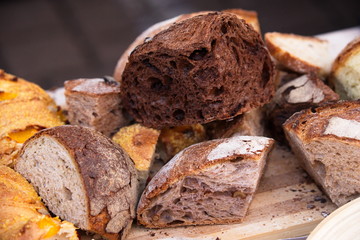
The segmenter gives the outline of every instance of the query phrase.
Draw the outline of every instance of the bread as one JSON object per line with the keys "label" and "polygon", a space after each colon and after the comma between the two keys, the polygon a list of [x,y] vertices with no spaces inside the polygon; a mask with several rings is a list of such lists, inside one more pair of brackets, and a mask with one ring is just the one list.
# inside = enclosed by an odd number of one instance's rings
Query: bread
{"label": "bread", "polygon": [[267,106],[268,118],[270,124],[270,128],[276,139],[285,142],[282,125],[290,116],[297,112],[307,108],[318,106],[326,102],[339,100],[339,96],[318,77],[314,74],[306,74],[282,84],[276,92],[275,96],[270,104]]}
{"label": "bread", "polygon": [[333,64],[330,77],[330,82],[334,87],[336,92],[340,95],[342,99],[351,99],[353,100],[360,99],[360,36],[347,45],[339,55]]}
{"label": "bread", "polygon": [[125,239],[135,214],[135,207],[137,196],[137,174],[133,163],[126,153],[109,139],[98,132],[87,127],[65,125],[44,130],[36,134],[24,144],[19,156],[15,169],[31,182],[51,212],[62,218],[73,223],[76,227],[102,235],[105,239]]}
{"label": "bread", "polygon": [[[121,56],[118,62],[114,72],[114,77],[117,81],[121,82],[121,77],[129,57],[131,53],[137,46],[141,44],[146,40],[153,38],[157,34],[162,31],[170,27],[172,24],[180,22],[187,19],[195,16],[202,15],[210,13],[210,11],[203,11],[187,14],[183,14],[167,20],[157,23],[150,27],[138,36],[135,40],[124,52]],[[243,19],[250,25],[254,28],[254,30],[260,33],[260,27],[256,11],[251,11],[240,9],[229,9],[227,10],[223,10],[223,12],[231,13],[236,15],[239,19]]]}
{"label": "bread", "polygon": [[55,105],[51,98],[41,88],[34,84],[0,70],[0,154],[0,164],[13,167],[16,156],[25,140],[41,129],[62,125],[63,123],[57,113],[57,110]]}
{"label": "bread", "polygon": [[185,148],[189,146],[206,140],[207,139],[205,128],[200,124],[195,124],[193,125],[188,125],[175,127],[167,128],[162,129],[160,134],[158,148],[157,150],[162,161],[167,162],[179,152]]}
{"label": "bread", "polygon": [[274,92],[273,75],[273,66],[269,55],[263,44],[260,35],[247,24],[232,14],[216,12],[211,14],[197,16],[173,25],[155,36],[150,40],[139,46],[132,52],[122,76],[121,93],[124,106],[137,121],[148,127],[159,128],[209,122],[233,117],[269,102]]}
{"label": "bread", "polygon": [[6,166],[0,165],[0,240],[40,240],[44,239],[53,240],[78,240],[77,234],[74,226],[70,223],[65,221],[61,222],[58,218],[52,218],[45,207],[40,198],[36,193],[33,187],[19,174],[12,169]]}
{"label": "bread", "polygon": [[139,124],[134,124],[121,128],[112,138],[112,140],[124,149],[133,161],[138,172],[139,188],[140,194],[144,189],[148,180],[150,168],[152,167],[154,160],[156,147],[160,133],[160,131],[155,129],[145,127]]}
{"label": "bread", "polygon": [[331,60],[328,41],[313,37],[309,37],[292,34],[273,32],[265,33],[265,39],[266,45],[270,53],[278,62],[282,66],[290,70],[300,73],[310,73],[312,72],[322,76],[328,75],[331,67]]}
{"label": "bread", "polygon": [[187,225],[218,224],[234,223],[241,222],[245,216],[250,203],[256,190],[264,168],[267,156],[273,145],[273,140],[265,137],[239,136],[233,138],[213,140],[193,145],[180,152],[161,169],[151,180],[140,199],[137,210],[137,216],[138,222],[146,227],[153,228],[173,227]]}
{"label": "bread", "polygon": [[324,191],[336,205],[340,206],[360,196],[360,161],[359,157],[360,153],[360,101],[343,101],[320,107],[307,109],[295,114],[285,122],[284,127],[285,132],[292,149],[296,155],[301,161],[306,170],[322,188]]}
{"label": "bread", "polygon": [[207,135],[211,139],[226,138],[234,136],[264,136],[265,132],[264,117],[264,113],[262,108],[257,108],[231,119],[211,122],[205,125]]}
{"label": "bread", "polygon": [[85,79],[70,80],[65,82],[65,95],[68,108],[68,116],[69,122],[73,125],[79,125],[94,128],[107,136],[111,136],[111,134],[116,132],[120,127],[124,126],[128,123],[128,119],[124,115],[122,111],[122,107],[120,95],[120,84],[112,79],[107,77],[103,78]]}

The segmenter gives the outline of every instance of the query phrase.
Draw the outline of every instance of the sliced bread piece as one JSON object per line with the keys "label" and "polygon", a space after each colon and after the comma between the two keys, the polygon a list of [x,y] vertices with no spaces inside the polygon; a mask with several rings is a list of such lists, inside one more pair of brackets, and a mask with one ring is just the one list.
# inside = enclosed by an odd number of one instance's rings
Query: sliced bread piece
{"label": "sliced bread piece", "polygon": [[277,60],[279,64],[293,71],[301,73],[307,73],[314,72],[323,76],[325,76],[329,73],[331,66],[331,61],[328,41],[313,37],[302,36],[293,34],[279,33],[277,32],[265,33],[265,41],[271,55]]}
{"label": "sliced bread piece", "polygon": [[79,228],[99,234],[108,239],[124,239],[130,227],[135,214],[135,208],[137,196],[137,174],[133,163],[126,153],[109,139],[95,130],[84,127],[67,125],[44,130],[36,134],[24,144],[15,167],[27,180],[31,182],[51,212],[72,223]]}
{"label": "sliced bread piece", "polygon": [[304,109],[317,106],[330,101],[335,101],[339,100],[339,96],[318,77],[314,74],[306,74],[283,83],[276,92],[275,96],[272,101],[267,107],[268,118],[271,132],[274,134],[275,139],[285,142],[285,138],[283,133],[282,124],[293,114]]}
{"label": "sliced bread piece", "polygon": [[40,198],[35,191],[31,184],[26,181],[26,179],[12,169],[8,167],[0,165],[0,240],[41,240],[45,239],[50,240],[78,240],[76,230],[73,224],[65,221],[61,221],[57,218],[52,218],[45,207]]}
{"label": "sliced bread piece", "polygon": [[124,149],[133,161],[138,172],[139,190],[140,195],[146,186],[149,175],[150,170],[153,164],[155,155],[155,151],[158,140],[160,134],[160,130],[145,127],[140,124],[134,124],[121,128],[112,138],[112,140]]}
{"label": "sliced bread piece", "polygon": [[347,45],[339,55],[336,59],[332,67],[330,78],[330,82],[334,87],[336,92],[340,95],[342,99],[351,99],[353,100],[360,99],[360,36]]}
{"label": "sliced bread piece", "polygon": [[125,126],[128,122],[128,120],[123,113],[120,95],[120,84],[109,77],[103,77],[105,78],[83,79],[79,79],[67,81],[65,83],[65,94],[68,111],[68,119],[71,124],[84,126],[93,128],[108,136],[117,131],[120,127]]}
{"label": "sliced bread piece", "polygon": [[295,114],[285,122],[284,129],[287,138],[294,152],[301,161],[306,170],[322,188],[334,203],[340,206],[360,196],[360,114],[360,101],[342,101],[342,102],[330,104],[322,107],[312,108],[304,110]]}
{"label": "sliced bread piece", "polygon": [[179,153],[162,168],[151,180],[140,199],[137,211],[137,216],[139,223],[151,228],[173,227],[187,225],[221,224],[241,222],[244,218],[250,203],[256,190],[265,165],[267,156],[273,145],[273,140],[265,137],[243,136],[214,140],[200,143],[190,146]]}

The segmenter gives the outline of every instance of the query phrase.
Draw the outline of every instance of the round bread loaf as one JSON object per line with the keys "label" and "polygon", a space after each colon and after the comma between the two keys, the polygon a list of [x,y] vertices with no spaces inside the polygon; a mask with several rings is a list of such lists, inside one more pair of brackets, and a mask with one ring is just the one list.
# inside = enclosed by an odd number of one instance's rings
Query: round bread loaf
{"label": "round bread loaf", "polygon": [[125,239],[135,215],[135,208],[137,196],[137,175],[134,164],[124,150],[116,145],[108,138],[96,131],[86,127],[66,125],[52,128],[41,131],[36,134],[25,143],[20,153],[15,169],[32,183],[51,212],[63,219],[72,222],[76,227],[99,234],[105,238],[111,240]]}
{"label": "round bread loaf", "polygon": [[173,25],[137,47],[130,56],[122,76],[121,92],[124,106],[135,119],[147,126],[157,128],[207,122],[230,118],[269,102],[274,92],[273,73],[273,65],[260,35],[244,21],[229,13],[214,12],[204,15],[196,16]]}

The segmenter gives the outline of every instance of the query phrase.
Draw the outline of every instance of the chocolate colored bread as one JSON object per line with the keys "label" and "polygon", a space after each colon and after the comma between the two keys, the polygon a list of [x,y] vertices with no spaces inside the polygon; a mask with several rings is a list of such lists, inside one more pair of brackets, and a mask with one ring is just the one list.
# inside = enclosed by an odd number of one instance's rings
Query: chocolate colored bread
{"label": "chocolate colored bread", "polygon": [[136,120],[147,126],[157,128],[198,123],[204,123],[233,117],[269,102],[274,92],[273,73],[273,64],[260,36],[254,29],[233,14],[216,12],[211,14],[197,16],[173,25],[137,47],[132,53],[123,73],[121,89],[124,106]]}

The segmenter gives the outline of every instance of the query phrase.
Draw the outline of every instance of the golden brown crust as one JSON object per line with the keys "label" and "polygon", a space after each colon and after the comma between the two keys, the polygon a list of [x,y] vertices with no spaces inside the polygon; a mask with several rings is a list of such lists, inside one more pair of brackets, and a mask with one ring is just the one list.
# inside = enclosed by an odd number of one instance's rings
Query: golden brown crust
{"label": "golden brown crust", "polygon": [[323,70],[318,66],[316,66],[302,60],[295,56],[290,53],[286,52],[274,43],[273,44],[272,38],[281,35],[281,37],[297,38],[302,39],[306,41],[312,41],[325,42],[327,41],[312,37],[303,36],[292,34],[287,34],[281,33],[274,32],[270,33],[265,33],[265,42],[268,49],[271,55],[280,63],[286,67],[294,71],[301,73],[309,73],[313,72],[318,74]]}
{"label": "golden brown crust", "polygon": [[[307,109],[301,111],[291,116],[283,125],[285,132],[293,132],[301,138],[304,143],[307,143],[315,138],[325,137],[329,137],[329,135],[324,135],[324,132],[328,124],[329,119],[333,117],[339,117],[344,119],[353,120],[360,122],[360,100],[356,101],[340,101],[336,103],[327,103],[320,107],[314,107]],[[350,138],[342,137],[336,135],[330,134],[334,138],[344,141],[351,142],[359,142],[358,140]]]}
{"label": "golden brown crust", "polygon": [[[262,138],[267,140],[267,142],[262,150],[254,152],[249,151],[248,154],[237,154],[233,153],[218,158],[210,159],[209,161],[209,154],[218,146],[223,143],[227,143],[231,139],[220,139],[198,143],[187,148],[180,152],[163,167],[153,178],[143,193],[138,204],[137,213],[139,223],[145,224],[140,217],[143,211],[145,211],[152,199],[164,192],[174,183],[184,178],[189,175],[195,174],[215,165],[226,162],[239,157],[243,157],[247,159],[257,161],[260,155],[263,154],[264,149],[271,149],[274,142],[272,139]],[[257,139],[263,137],[253,137],[249,136],[248,139]]]}
{"label": "golden brown crust", "polygon": [[[125,189],[127,189],[130,184],[132,199],[127,199],[129,204],[129,218],[132,219],[135,215],[135,205],[137,182],[136,177],[137,175],[133,163],[124,150],[114,144],[111,140],[100,133],[90,128],[78,126],[66,125],[47,129],[41,131],[26,141],[19,155],[26,151],[26,145],[35,139],[45,136],[53,138],[66,148],[69,153],[74,159],[74,163],[82,177],[81,179],[85,188],[88,201],[88,209],[89,229],[86,230],[92,231],[104,236],[109,239],[119,239],[119,233],[110,233],[106,231],[107,226],[112,217],[108,211],[108,205],[115,194]],[[109,175],[114,168],[120,170],[114,175]],[[93,216],[92,212],[96,212],[95,208],[101,211]],[[121,187],[118,179],[121,178],[121,183]],[[99,206],[99,202],[105,204]]]}

